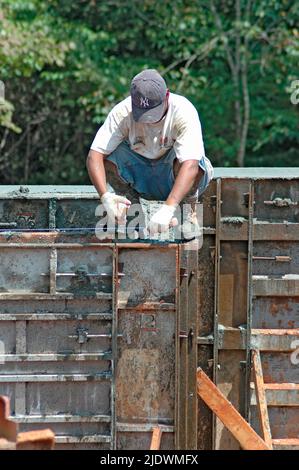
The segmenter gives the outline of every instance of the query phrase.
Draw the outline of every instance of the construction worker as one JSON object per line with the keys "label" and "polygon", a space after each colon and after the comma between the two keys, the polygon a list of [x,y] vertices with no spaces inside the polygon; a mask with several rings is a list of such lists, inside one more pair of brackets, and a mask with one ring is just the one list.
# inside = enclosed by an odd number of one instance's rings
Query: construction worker
{"label": "construction worker", "polygon": [[[171,225],[175,225],[175,213],[181,203],[194,203],[206,189],[213,175],[213,168],[210,161],[205,155],[201,126],[197,111],[190,101],[184,97],[170,92],[162,76],[155,69],[147,69],[135,76],[131,82],[130,96],[114,106],[94,138],[87,159],[87,167],[91,181],[97,190],[109,218],[119,223],[124,221],[124,207],[128,211],[132,203],[139,203],[139,197],[149,200],[164,201],[157,209],[150,219],[148,226],[150,235],[167,231]],[[197,223],[195,211],[190,211],[189,220],[195,227]],[[107,181],[115,192],[109,192],[107,188]]]}

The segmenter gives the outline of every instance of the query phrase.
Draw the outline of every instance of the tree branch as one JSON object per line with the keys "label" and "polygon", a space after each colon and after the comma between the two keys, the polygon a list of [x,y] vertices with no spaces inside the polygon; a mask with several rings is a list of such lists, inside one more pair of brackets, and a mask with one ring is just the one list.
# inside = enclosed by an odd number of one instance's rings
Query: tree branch
{"label": "tree branch", "polygon": [[[250,114],[250,100],[248,82],[248,48],[249,40],[248,35],[245,35],[244,40],[244,51],[242,56],[241,69],[242,94],[243,96],[243,105],[244,113],[240,144],[238,152],[237,159],[238,166],[244,166],[244,162],[246,151],[247,138],[248,134]],[[251,0],[247,0],[245,11],[245,18],[249,23],[250,19]]]}

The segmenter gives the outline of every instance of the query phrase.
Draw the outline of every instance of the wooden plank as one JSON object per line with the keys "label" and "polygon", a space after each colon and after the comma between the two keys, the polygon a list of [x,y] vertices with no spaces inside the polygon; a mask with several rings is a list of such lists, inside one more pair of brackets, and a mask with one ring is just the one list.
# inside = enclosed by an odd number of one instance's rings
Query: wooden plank
{"label": "wooden plank", "polygon": [[299,450],[299,439],[297,438],[286,438],[284,439],[273,439],[272,441],[273,445],[275,448],[275,450],[288,450],[289,447],[289,450]]}
{"label": "wooden plank", "polygon": [[299,336],[299,328],[295,328],[293,329],[252,329],[252,333],[256,335],[273,336]]}
{"label": "wooden plank", "polygon": [[[266,390],[279,390],[277,391],[284,390],[288,391],[292,390],[299,391],[299,384],[295,383],[268,383],[263,385]],[[298,404],[299,406],[299,403]]]}
{"label": "wooden plank", "polygon": [[252,350],[252,356],[253,372],[255,387],[256,396],[261,428],[264,440],[268,446],[272,449],[272,439],[269,419],[265,389],[264,384],[263,374],[260,354],[258,350]]}
{"label": "wooden plank", "polygon": [[159,450],[160,448],[162,433],[162,431],[160,427],[158,426],[159,427],[155,427],[153,431],[151,443],[150,450]]}
{"label": "wooden plank", "polygon": [[17,450],[53,450],[55,441],[55,436],[53,432],[49,429],[44,429],[46,430],[41,430],[19,433],[17,437],[17,442],[16,446]]}
{"label": "wooden plank", "polygon": [[8,441],[7,439],[1,438],[0,439],[0,451],[5,450],[16,450],[16,443],[14,442]]}
{"label": "wooden plank", "polygon": [[208,377],[201,368],[198,368],[197,373],[197,393],[218,417],[222,422],[238,441],[244,450],[272,450],[265,442],[251,427],[240,414],[219,390],[216,386]]}

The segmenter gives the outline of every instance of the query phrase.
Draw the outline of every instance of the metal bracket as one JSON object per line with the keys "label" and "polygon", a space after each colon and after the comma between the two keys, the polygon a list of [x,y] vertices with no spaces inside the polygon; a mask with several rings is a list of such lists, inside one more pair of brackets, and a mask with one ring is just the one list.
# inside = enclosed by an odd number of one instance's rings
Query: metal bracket
{"label": "metal bracket", "polygon": [[[212,195],[214,196],[210,196],[210,202],[209,206],[213,209],[214,213],[216,211],[217,199],[217,195]],[[224,201],[220,200],[220,204],[222,204],[222,202]]]}
{"label": "metal bracket", "polygon": [[272,260],[276,262],[291,262],[292,260],[292,258],[290,256],[286,255],[278,255],[276,256],[253,256],[252,259],[255,260]]}
{"label": "metal bracket", "polygon": [[242,205],[243,205],[248,208],[249,204],[249,194],[251,193],[247,192],[245,193],[243,193],[243,201]]}
{"label": "metal bracket", "polygon": [[0,222],[0,228],[15,228],[17,227],[17,223],[15,222]]}
{"label": "metal bracket", "polygon": [[192,328],[191,327],[188,333],[185,331],[180,331],[179,336],[180,339],[188,339],[188,344],[189,350],[192,346],[194,334],[194,332]]}

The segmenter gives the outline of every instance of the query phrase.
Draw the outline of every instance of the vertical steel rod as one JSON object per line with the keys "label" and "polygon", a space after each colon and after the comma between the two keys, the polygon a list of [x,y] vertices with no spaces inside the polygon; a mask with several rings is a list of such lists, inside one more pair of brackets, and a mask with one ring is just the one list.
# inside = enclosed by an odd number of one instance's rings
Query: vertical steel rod
{"label": "vertical steel rod", "polygon": [[[216,183],[216,203],[215,226],[216,230],[215,237],[215,275],[214,298],[214,335],[213,358],[213,381],[217,386],[218,382],[218,358],[219,354],[218,349],[218,323],[219,301],[220,266],[221,253],[220,248],[220,235],[221,213],[222,196],[221,185],[221,178],[217,178]],[[216,427],[217,418],[215,414],[213,414],[212,419],[212,448],[216,450],[216,435],[217,425]]]}
{"label": "vertical steel rod", "polygon": [[118,284],[119,280],[118,273],[118,246],[116,243],[113,248],[113,271],[112,290],[113,294],[112,303],[112,337],[111,342],[112,354],[111,369],[112,367],[111,394],[111,449],[115,450],[117,445],[116,428],[116,372],[117,350],[118,317]]}
{"label": "vertical steel rod", "polygon": [[245,386],[245,418],[248,422],[250,419],[250,386],[251,364],[251,340],[252,318],[252,278],[253,236],[253,227],[254,205],[254,181],[251,179],[249,189],[248,214],[248,258],[247,281],[247,317],[246,340],[246,363]]}
{"label": "vertical steel rod", "polygon": [[175,405],[175,448],[179,450],[179,437],[180,415],[180,369],[179,365],[180,357],[180,340],[179,336],[180,320],[180,276],[181,246],[179,245],[176,251],[176,293],[175,302],[176,310],[176,321],[175,344]]}
{"label": "vertical steel rod", "polygon": [[176,430],[177,438],[176,448],[180,450],[187,449],[187,405],[188,383],[188,342],[186,338],[188,325],[187,322],[189,297],[188,296],[189,261],[188,249],[187,251],[183,244],[180,248],[180,266],[181,264],[180,281],[179,308],[178,313],[178,330],[179,354],[177,366],[178,370],[178,399],[177,403],[178,409],[178,421]]}

